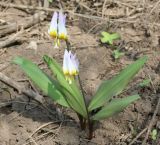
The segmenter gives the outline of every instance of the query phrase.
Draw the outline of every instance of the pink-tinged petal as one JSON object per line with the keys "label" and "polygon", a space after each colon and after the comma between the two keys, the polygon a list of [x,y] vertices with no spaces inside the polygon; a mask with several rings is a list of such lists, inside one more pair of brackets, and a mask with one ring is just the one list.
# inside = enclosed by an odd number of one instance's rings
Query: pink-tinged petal
{"label": "pink-tinged petal", "polygon": [[50,26],[48,32],[50,36],[54,38],[57,37],[58,23],[58,13],[56,12],[55,11],[52,17]]}

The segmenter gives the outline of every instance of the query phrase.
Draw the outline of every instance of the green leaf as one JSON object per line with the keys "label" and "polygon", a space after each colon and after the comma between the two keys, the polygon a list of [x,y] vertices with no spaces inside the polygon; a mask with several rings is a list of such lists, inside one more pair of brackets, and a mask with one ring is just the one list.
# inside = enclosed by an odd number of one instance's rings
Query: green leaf
{"label": "green leaf", "polygon": [[125,54],[123,53],[118,50],[114,50],[113,53],[113,55],[114,59],[118,59]]}
{"label": "green leaf", "polygon": [[93,120],[99,120],[107,118],[112,116],[122,111],[130,104],[136,100],[140,98],[139,95],[134,95],[132,96],[131,96],[124,98],[119,99],[115,99],[103,107],[102,108],[100,111],[90,118]]}
{"label": "green leaf", "polygon": [[158,135],[157,129],[153,129],[151,133],[151,136],[152,140],[156,140],[157,139],[157,135]]}
{"label": "green leaf", "polygon": [[149,86],[149,85],[151,81],[150,79],[146,79],[142,81],[139,85],[141,87]]}
{"label": "green leaf", "polygon": [[69,106],[65,99],[61,93],[58,89],[60,88],[59,84],[55,80],[51,80],[43,71],[39,69],[37,65],[36,65],[30,61],[24,58],[20,57],[16,57],[13,61],[14,63],[19,65],[24,71],[38,87],[48,96],[49,96],[59,104],[66,107],[70,107]]}
{"label": "green leaf", "polygon": [[47,0],[51,3],[54,1],[52,0]]}
{"label": "green leaf", "polygon": [[65,95],[66,95],[67,102],[69,103],[73,110],[74,110],[80,114],[84,117],[86,118],[87,117],[87,113],[85,103],[83,99],[83,97],[78,87],[77,86],[76,81],[73,81],[72,84],[70,84],[67,82],[62,70],[61,66],[53,59],[46,55],[44,55],[44,57],[43,57],[45,62],[46,62],[48,66],[52,71],[55,76],[61,85],[64,89],[62,90]]}
{"label": "green leaf", "polygon": [[111,34],[107,32],[104,32],[104,31],[100,34],[102,35],[101,40],[102,43],[107,43],[111,45],[112,45],[114,40],[120,39],[120,35],[116,33]]}
{"label": "green leaf", "polygon": [[89,111],[93,111],[91,110],[98,108],[102,106],[106,103],[107,103],[110,98],[114,96],[119,94],[125,88],[129,82],[138,72],[142,67],[146,61],[147,59],[146,55],[145,57],[141,58],[133,63],[134,64],[131,64],[126,68],[122,71],[121,70],[120,74],[113,78],[113,79],[102,82],[102,83],[94,96],[90,103],[88,107]]}

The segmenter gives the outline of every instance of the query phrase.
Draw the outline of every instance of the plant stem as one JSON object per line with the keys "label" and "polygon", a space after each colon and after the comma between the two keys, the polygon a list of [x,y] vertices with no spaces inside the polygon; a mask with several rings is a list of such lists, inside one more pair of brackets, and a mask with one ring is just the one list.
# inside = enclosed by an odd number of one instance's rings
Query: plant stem
{"label": "plant stem", "polygon": [[68,40],[64,41],[66,42],[67,50],[67,51],[71,50],[71,45],[69,41]]}
{"label": "plant stem", "polygon": [[[88,137],[89,140],[92,139],[93,131],[93,122],[91,122],[88,110],[86,101],[84,92],[81,81],[79,74],[78,75],[78,79],[79,83],[83,98],[86,109],[87,117],[88,124],[88,128],[89,132]],[[86,121],[81,115],[77,114],[80,122],[81,129],[84,130],[86,125]],[[67,40],[64,42],[66,42],[67,50],[69,51],[71,49],[70,44],[71,43]]]}
{"label": "plant stem", "polygon": [[91,140],[93,136],[93,122],[91,120],[89,124],[88,122],[89,135],[88,133],[88,139]]}
{"label": "plant stem", "polygon": [[93,133],[93,122],[91,122],[88,110],[86,101],[85,97],[84,92],[80,78],[79,74],[78,77],[79,84],[82,92],[83,99],[85,104],[87,114],[88,128],[89,132],[88,137],[89,140],[92,139]]}
{"label": "plant stem", "polygon": [[86,122],[84,118],[79,114],[77,112],[77,115],[79,119],[81,129],[84,130],[86,127],[86,123],[85,125]]}

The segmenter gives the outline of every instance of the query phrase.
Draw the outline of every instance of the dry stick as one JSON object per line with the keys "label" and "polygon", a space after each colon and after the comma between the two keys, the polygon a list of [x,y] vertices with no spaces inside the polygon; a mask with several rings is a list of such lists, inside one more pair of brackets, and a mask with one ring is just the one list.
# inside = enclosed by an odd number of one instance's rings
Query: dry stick
{"label": "dry stick", "polygon": [[[27,88],[27,90],[23,87],[21,86],[16,82],[12,79],[8,77],[2,73],[0,71],[0,81],[4,82],[6,84],[15,89],[20,93],[22,93],[27,96],[33,99],[42,105],[43,108],[47,110],[47,111],[53,115],[54,115],[56,114],[45,105],[44,104],[45,101],[43,96],[41,95],[37,92],[35,92],[30,89],[28,90]],[[6,103],[5,105],[4,103],[2,107],[9,105],[9,103]]]}
{"label": "dry stick", "polygon": [[12,36],[7,39],[7,40],[0,42],[0,49],[5,47],[20,40],[18,37],[19,36],[23,33],[25,32],[23,31],[19,31],[19,32]]}
{"label": "dry stick", "polygon": [[[37,7],[32,6],[20,5],[16,5],[11,3],[9,4],[3,3],[5,2],[0,2],[0,6],[7,7],[19,8],[24,9],[38,10],[49,11],[47,12],[61,11],[60,9],[51,8]],[[76,16],[82,17],[90,19],[95,19],[99,20],[108,21],[108,19],[105,19],[101,17],[91,15],[87,15],[76,13],[73,12],[69,10],[65,10],[65,12],[67,12]]]}
{"label": "dry stick", "polygon": [[[131,23],[135,23],[135,21],[129,21],[125,19],[112,19],[104,18],[92,15],[81,14],[79,13],[74,13],[74,12],[69,10],[65,10],[65,12],[67,12],[73,15],[80,17],[87,18],[87,19],[100,20],[104,22],[107,21],[109,21],[116,22],[114,21],[118,22]],[[32,6],[20,5],[16,5],[11,3],[9,4],[3,3],[5,2],[0,2],[0,6],[7,7],[19,8],[24,9],[38,10],[51,12],[60,11],[61,11],[60,9],[52,8],[36,7]],[[156,23],[155,23],[152,25],[160,26],[160,24]],[[151,24],[150,22],[149,24]]]}
{"label": "dry stick", "polygon": [[[20,93],[22,93],[27,96],[33,99],[42,105],[43,108],[47,110],[47,111],[53,115],[54,115],[56,114],[45,105],[44,104],[45,100],[44,97],[37,92],[35,92],[30,89],[25,89],[25,88],[21,86],[16,82],[12,79],[8,77],[2,73],[0,71],[0,81],[1,81],[6,84],[15,89]],[[6,105],[8,105],[7,103]]]}
{"label": "dry stick", "polygon": [[143,139],[142,145],[145,145],[147,140],[150,133],[155,120],[155,118],[158,112],[158,110],[160,106],[160,94],[158,94],[158,102],[156,106],[156,108],[153,115],[149,125],[148,128],[147,133],[144,140]]}
{"label": "dry stick", "polygon": [[6,69],[6,68],[11,64],[8,63],[0,65],[0,72]]}
{"label": "dry stick", "polygon": [[[23,29],[21,28],[25,29],[30,27],[44,20],[47,16],[46,17],[45,12],[44,12],[40,11],[42,12],[36,13],[32,16],[28,18],[27,19],[24,23],[21,23],[21,22],[17,24],[18,23],[13,23],[9,24],[4,27],[4,31],[3,28],[0,32],[0,37],[1,37],[9,33],[16,32],[18,30]],[[0,4],[1,6],[1,2]]]}
{"label": "dry stick", "polygon": [[[103,22],[107,21],[118,22],[131,23],[135,23],[135,21],[129,21],[125,19],[112,19],[104,18],[92,15],[87,15],[83,14],[75,13],[74,12],[69,10],[65,10],[65,12],[67,12],[73,15],[80,17],[87,18],[87,19],[102,20]],[[39,10],[51,12],[58,11],[62,11],[59,9],[52,8],[36,7],[32,6],[20,5],[16,5],[11,3],[9,4],[3,3],[5,2],[0,2],[0,6],[7,7],[19,8],[24,9]],[[156,23],[153,23],[153,25],[158,26],[160,26],[160,24]],[[151,25],[151,23],[148,24]],[[1,37],[1,33],[0,35]]]}
{"label": "dry stick", "polygon": [[[25,140],[27,141],[32,138],[33,135],[43,128],[49,125],[59,123],[66,122],[70,122],[74,120],[61,120],[59,121],[49,122],[42,125],[35,130],[30,136],[28,136],[30,137]],[[27,143],[23,145],[29,144]],[[55,128],[57,128],[56,126]]]}
{"label": "dry stick", "polygon": [[0,6],[5,7],[19,8],[24,9],[37,10],[41,10],[53,12],[55,11],[59,11],[59,9],[49,8],[42,7],[38,7],[26,5],[18,5],[10,3],[8,4],[7,2],[7,4],[3,2],[0,2]]}
{"label": "dry stick", "polygon": [[132,140],[133,141],[128,144],[131,145],[141,136],[141,135],[147,131],[147,128],[144,129]]}
{"label": "dry stick", "polygon": [[30,90],[26,89],[20,85],[12,79],[8,77],[2,73],[0,71],[0,81],[1,81],[6,84],[15,89],[20,93],[22,93],[30,97],[38,102],[42,104],[43,102],[44,104],[44,100],[43,96],[39,95],[41,94],[36,93],[33,91],[29,89]]}
{"label": "dry stick", "polygon": [[0,108],[7,107],[5,106],[10,106],[12,104],[11,100],[10,102],[6,102],[0,103]]}
{"label": "dry stick", "polygon": [[160,2],[160,0],[158,1],[157,2],[154,7],[153,7],[149,13],[149,15],[152,13],[159,4]]}
{"label": "dry stick", "polygon": [[97,11],[90,8],[84,4],[82,3],[84,2],[77,2],[77,4],[83,7],[87,10],[92,12],[101,14],[102,13],[98,12]]}
{"label": "dry stick", "polygon": [[104,18],[105,8],[107,1],[108,0],[105,0],[102,7],[102,18]]}

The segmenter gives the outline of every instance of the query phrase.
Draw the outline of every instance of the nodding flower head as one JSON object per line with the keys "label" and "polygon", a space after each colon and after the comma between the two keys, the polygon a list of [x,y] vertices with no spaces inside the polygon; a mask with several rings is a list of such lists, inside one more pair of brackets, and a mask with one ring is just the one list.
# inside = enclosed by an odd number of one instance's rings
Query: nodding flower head
{"label": "nodding flower head", "polygon": [[65,24],[66,20],[66,16],[61,12],[57,13],[59,12],[54,12],[53,16],[52,17],[51,23],[48,31],[49,35],[53,38],[55,38],[55,45],[57,48],[60,44],[59,43],[59,39],[66,40],[68,39],[67,34],[67,32]]}
{"label": "nodding flower head", "polygon": [[72,81],[77,74],[78,76],[79,69],[78,71],[79,63],[79,62],[75,54],[74,56],[71,52],[72,51],[65,50],[63,62],[63,72],[66,78],[66,79],[69,83],[70,85],[72,82]]}

